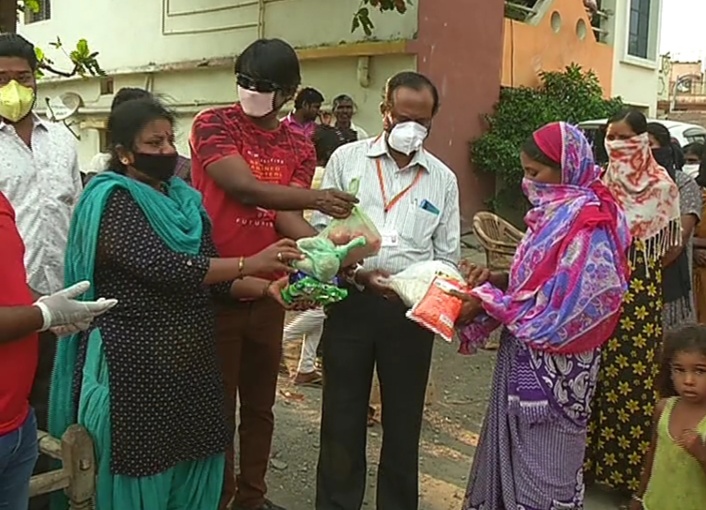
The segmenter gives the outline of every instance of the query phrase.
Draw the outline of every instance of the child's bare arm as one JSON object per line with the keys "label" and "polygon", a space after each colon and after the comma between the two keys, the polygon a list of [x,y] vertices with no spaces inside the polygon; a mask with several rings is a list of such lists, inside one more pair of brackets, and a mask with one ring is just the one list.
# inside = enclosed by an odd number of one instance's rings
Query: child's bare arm
{"label": "child's bare arm", "polygon": [[666,404],[666,399],[661,399],[655,407],[653,415],[653,432],[650,447],[645,458],[639,487],[634,496],[630,506],[630,510],[643,510],[642,499],[645,493],[651,476],[655,450],[657,442],[658,430],[658,425]]}

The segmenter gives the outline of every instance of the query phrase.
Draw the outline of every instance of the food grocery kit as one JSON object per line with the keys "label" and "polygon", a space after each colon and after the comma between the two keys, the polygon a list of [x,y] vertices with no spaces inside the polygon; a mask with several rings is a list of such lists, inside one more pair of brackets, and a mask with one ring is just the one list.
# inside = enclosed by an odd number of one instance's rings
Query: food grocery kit
{"label": "food grocery kit", "polygon": [[[354,207],[350,216],[342,220],[335,219],[317,236],[299,239],[296,245],[304,255],[304,259],[292,263],[297,272],[290,276],[290,283],[282,292],[282,298],[288,304],[304,301],[322,306],[334,303],[347,297],[347,290],[340,287],[340,281],[336,276],[342,267],[346,267],[378,253],[382,242],[381,236],[374,224],[360,208]],[[348,192],[353,195],[358,194],[359,180],[354,178],[349,187]]]}

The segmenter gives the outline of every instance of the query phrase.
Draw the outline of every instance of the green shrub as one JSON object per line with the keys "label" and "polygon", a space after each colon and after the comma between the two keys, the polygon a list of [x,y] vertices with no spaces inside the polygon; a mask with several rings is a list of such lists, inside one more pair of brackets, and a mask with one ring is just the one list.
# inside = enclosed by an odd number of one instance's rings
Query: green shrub
{"label": "green shrub", "polygon": [[604,99],[598,77],[591,71],[584,71],[579,65],[573,64],[561,72],[541,72],[542,85],[535,89],[525,87],[515,88],[503,88],[493,114],[486,117],[488,128],[487,132],[471,144],[471,159],[477,170],[495,175],[497,192],[489,205],[517,224],[517,215],[521,216],[527,207],[520,187],[523,171],[519,162],[520,147],[535,130],[549,122],[564,121],[576,124],[582,121],[609,117],[624,107],[620,98]]}

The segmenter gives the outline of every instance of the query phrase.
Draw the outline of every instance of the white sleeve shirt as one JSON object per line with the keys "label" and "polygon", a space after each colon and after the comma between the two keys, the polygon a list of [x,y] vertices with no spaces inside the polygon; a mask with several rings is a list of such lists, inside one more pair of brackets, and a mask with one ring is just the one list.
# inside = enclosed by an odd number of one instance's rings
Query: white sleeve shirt
{"label": "white sleeve shirt", "polygon": [[35,120],[30,148],[20,139],[12,125],[0,121],[0,188],[15,209],[17,225],[26,247],[25,262],[30,288],[41,294],[49,294],[64,287],[64,258],[71,216],[82,190],[82,185],[78,162],[75,138],[63,124],[47,122],[35,116]]}
{"label": "white sleeve shirt", "polygon": [[[390,155],[384,137],[350,143],[340,147],[333,154],[326,168],[322,185],[323,189],[333,188],[346,191],[354,178],[360,178],[360,186],[358,196],[360,209],[366,213],[381,233],[395,233],[399,242],[393,246],[383,246],[377,256],[367,259],[364,264],[367,269],[382,269],[393,274],[402,270],[412,263],[431,260],[440,260],[456,265],[460,258],[460,221],[459,192],[456,176],[444,163],[423,149],[417,152],[407,167],[400,169]],[[414,182],[417,172],[421,173],[418,182],[386,212],[375,161],[379,161],[388,202]],[[313,213],[312,224],[315,228],[322,229],[330,222],[330,218],[320,213]]]}

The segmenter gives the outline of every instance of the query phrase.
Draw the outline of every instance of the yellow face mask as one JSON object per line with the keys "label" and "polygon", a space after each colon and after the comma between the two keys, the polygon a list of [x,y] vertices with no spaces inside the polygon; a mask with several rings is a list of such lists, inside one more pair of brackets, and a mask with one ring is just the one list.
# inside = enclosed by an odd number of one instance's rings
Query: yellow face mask
{"label": "yellow face mask", "polygon": [[3,118],[13,123],[20,121],[30,113],[34,105],[35,99],[35,94],[33,89],[19,84],[16,80],[12,80],[6,85],[0,88],[0,118]]}

